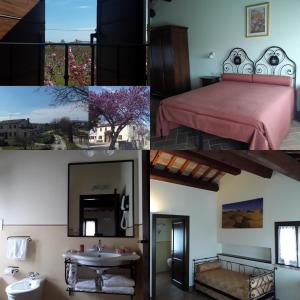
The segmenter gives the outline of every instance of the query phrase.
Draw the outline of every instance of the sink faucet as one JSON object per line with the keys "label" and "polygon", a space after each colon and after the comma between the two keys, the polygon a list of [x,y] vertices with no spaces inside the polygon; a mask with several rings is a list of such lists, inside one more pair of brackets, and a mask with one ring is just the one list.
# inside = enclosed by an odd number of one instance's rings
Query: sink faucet
{"label": "sink faucet", "polygon": [[100,238],[98,242],[97,248],[99,252],[102,252],[104,248],[102,245],[102,242]]}

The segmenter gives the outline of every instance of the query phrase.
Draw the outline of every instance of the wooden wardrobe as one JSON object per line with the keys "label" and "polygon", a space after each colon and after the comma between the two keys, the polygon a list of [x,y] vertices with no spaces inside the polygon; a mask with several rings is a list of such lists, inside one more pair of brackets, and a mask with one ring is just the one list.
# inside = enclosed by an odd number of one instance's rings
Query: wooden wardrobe
{"label": "wooden wardrobe", "polygon": [[163,98],[182,93],[191,90],[190,77],[189,52],[188,45],[188,28],[179,26],[169,25],[171,26],[153,27],[150,36],[151,52],[150,73],[151,91],[152,95]]}

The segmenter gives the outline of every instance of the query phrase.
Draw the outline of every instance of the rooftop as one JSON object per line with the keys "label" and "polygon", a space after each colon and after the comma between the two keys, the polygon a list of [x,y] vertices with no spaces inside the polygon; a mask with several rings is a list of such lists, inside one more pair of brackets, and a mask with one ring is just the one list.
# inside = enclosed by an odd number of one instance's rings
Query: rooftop
{"label": "rooftop", "polygon": [[20,123],[26,121],[30,122],[29,121],[29,119],[17,119],[13,120],[6,120],[0,121],[0,124],[4,125],[11,124],[15,124]]}

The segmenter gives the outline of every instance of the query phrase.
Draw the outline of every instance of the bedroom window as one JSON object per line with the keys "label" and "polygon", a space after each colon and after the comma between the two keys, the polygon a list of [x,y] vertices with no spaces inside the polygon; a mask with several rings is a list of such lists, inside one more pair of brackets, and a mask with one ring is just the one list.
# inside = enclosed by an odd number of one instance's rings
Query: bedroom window
{"label": "bedroom window", "polygon": [[276,222],[275,225],[276,260],[276,264],[288,266],[293,267],[300,268],[300,222]]}

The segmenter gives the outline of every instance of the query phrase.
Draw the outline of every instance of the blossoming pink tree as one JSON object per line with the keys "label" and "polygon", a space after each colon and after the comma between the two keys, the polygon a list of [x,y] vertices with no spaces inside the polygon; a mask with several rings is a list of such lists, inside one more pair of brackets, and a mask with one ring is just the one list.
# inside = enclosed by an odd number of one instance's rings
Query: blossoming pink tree
{"label": "blossoming pink tree", "polygon": [[148,126],[150,123],[150,89],[147,87],[135,86],[137,87],[122,88],[115,90],[111,90],[101,89],[100,92],[90,91],[89,94],[89,116],[91,123],[95,126],[99,122],[107,124],[111,127],[111,141],[109,149],[114,150],[119,135],[124,128],[129,125],[144,126]]}
{"label": "blossoming pink tree", "polygon": [[[68,50],[69,68],[69,85],[76,86],[89,86],[91,83],[91,69],[92,65],[91,54],[89,48],[81,45],[75,46],[70,46]],[[65,64],[64,63],[64,52],[62,47],[58,46],[50,46],[46,53],[45,78],[44,84],[48,86],[60,85],[64,85],[64,80],[63,80]],[[96,65],[94,71],[96,75]]]}

